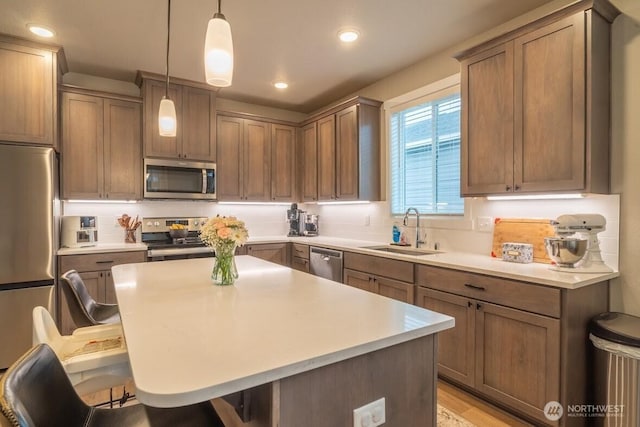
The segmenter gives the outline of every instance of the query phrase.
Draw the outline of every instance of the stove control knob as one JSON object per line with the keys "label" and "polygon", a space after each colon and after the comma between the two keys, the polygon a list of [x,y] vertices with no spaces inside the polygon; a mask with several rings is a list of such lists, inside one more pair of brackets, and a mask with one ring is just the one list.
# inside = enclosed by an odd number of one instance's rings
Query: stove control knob
{"label": "stove control knob", "polygon": [[147,227],[151,227],[153,225],[151,221],[148,221],[146,224]]}
{"label": "stove control knob", "polygon": [[156,227],[159,227],[160,226],[160,222],[159,221],[155,221],[153,225]]}

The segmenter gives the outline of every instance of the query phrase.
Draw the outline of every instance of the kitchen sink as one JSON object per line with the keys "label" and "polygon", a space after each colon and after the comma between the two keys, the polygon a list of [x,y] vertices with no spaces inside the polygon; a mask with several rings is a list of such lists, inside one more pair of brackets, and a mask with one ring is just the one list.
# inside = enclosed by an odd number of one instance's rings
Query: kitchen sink
{"label": "kitchen sink", "polygon": [[406,255],[420,256],[437,254],[443,252],[439,251],[426,249],[406,248],[390,246],[384,246],[370,246],[360,247],[363,249],[368,249],[386,252],[390,253],[394,253]]}

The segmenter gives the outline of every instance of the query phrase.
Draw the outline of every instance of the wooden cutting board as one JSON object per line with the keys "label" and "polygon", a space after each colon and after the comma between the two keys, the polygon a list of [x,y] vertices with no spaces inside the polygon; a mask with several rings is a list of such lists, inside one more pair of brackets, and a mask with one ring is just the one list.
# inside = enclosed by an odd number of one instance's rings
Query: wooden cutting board
{"label": "wooden cutting board", "polygon": [[528,243],[533,245],[533,261],[541,263],[551,263],[544,246],[544,238],[555,236],[555,230],[548,219],[505,218],[496,218],[494,223],[493,240],[491,257],[502,258],[502,244],[507,242],[524,243]]}

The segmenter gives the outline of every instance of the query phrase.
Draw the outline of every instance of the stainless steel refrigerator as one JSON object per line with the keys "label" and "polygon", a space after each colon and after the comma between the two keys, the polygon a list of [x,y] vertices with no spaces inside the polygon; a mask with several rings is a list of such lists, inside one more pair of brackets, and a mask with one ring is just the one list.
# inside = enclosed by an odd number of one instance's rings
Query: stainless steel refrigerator
{"label": "stainless steel refrigerator", "polygon": [[55,253],[57,234],[56,222],[59,210],[59,201],[57,195],[57,163],[54,149],[21,145],[0,142],[0,369],[5,369],[32,346],[32,309],[40,304],[54,314]]}

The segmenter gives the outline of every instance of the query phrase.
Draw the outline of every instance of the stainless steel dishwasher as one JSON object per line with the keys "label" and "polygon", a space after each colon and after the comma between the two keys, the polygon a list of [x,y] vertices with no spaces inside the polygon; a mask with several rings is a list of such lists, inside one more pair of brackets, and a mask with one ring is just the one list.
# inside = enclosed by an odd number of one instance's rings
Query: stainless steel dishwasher
{"label": "stainless steel dishwasher", "polygon": [[343,257],[343,253],[340,251],[312,246],[310,249],[310,273],[314,275],[342,283]]}

